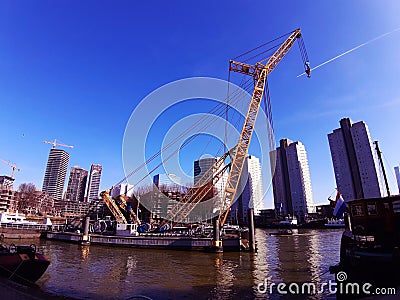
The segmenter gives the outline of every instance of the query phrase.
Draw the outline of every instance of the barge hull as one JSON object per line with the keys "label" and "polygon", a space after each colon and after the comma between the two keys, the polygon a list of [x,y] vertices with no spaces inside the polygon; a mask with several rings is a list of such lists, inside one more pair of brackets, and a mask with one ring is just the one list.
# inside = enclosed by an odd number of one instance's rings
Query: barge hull
{"label": "barge hull", "polygon": [[[146,248],[151,249],[160,249],[183,250],[205,251],[210,248],[212,238],[206,238],[182,236],[118,236],[108,235],[90,234],[89,240],[91,245],[102,245],[124,247]],[[78,233],[56,232],[51,232],[47,231],[42,233],[42,237],[46,239],[53,240],[76,243],[81,243],[83,235]],[[228,238],[223,240],[223,251],[241,251],[241,240],[238,238]]]}

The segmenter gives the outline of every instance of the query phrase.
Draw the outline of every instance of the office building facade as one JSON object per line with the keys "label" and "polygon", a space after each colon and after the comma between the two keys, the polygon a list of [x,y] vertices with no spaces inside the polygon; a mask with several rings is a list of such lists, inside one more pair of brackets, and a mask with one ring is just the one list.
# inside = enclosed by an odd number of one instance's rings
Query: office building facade
{"label": "office building facade", "polygon": [[166,191],[176,191],[176,192],[180,191],[181,187],[180,188],[181,181],[180,177],[174,174],[158,174],[153,176],[153,183],[157,188],[162,189],[166,189]]}
{"label": "office building facade", "polygon": [[[199,186],[201,178],[203,183],[207,184],[212,182],[212,178],[217,172],[217,170],[213,170],[213,173],[209,172],[208,178],[202,178],[205,173],[212,168],[219,158],[220,157],[213,157],[209,158],[204,158],[194,161],[194,186]],[[222,200],[228,176],[228,173],[225,171],[215,185],[215,190],[216,194],[213,196],[217,196],[221,200]]]}
{"label": "office building facade", "polygon": [[381,178],[379,175],[379,167],[376,155],[367,125],[362,121],[354,123],[348,118],[344,118],[340,120],[340,128],[334,130],[328,136],[329,143],[334,170],[337,188],[346,201],[355,199],[381,197],[383,194],[383,187]]}
{"label": "office building facade", "polygon": [[66,196],[66,200],[71,201],[84,201],[87,179],[88,175],[88,171],[80,167],[76,166],[72,167],[71,166],[70,173],[67,187]]}
{"label": "office building facade", "polygon": [[54,148],[50,150],[44,178],[43,182],[42,191],[50,194],[56,200],[61,200],[62,198],[63,192],[67,171],[70,155],[65,151],[61,149],[56,149]]}

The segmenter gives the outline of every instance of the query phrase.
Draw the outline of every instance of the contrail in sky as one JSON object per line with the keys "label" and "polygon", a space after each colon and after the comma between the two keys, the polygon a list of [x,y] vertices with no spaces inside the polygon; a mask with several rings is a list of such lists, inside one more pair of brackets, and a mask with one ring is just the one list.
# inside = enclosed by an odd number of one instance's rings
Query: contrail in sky
{"label": "contrail in sky", "polygon": [[[377,37],[359,45],[353,48],[326,61],[322,63],[311,69],[311,71],[312,71],[318,68],[335,60],[341,57],[358,49],[359,48],[371,43],[375,41],[393,33],[400,30],[400,28],[398,28],[394,30],[381,35]],[[297,78],[306,74],[305,72],[295,77]]]}

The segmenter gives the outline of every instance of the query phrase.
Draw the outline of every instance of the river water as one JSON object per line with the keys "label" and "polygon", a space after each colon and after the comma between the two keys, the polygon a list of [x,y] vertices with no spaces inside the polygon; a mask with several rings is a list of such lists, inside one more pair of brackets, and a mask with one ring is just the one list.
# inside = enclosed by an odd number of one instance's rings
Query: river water
{"label": "river water", "polygon": [[[52,293],[84,299],[126,299],[136,296],[145,296],[152,299],[285,299],[289,298],[298,299],[335,299],[334,295],[330,295],[328,290],[312,295],[288,296],[279,292],[269,283],[299,283],[311,282],[316,285],[333,280],[334,276],[327,272],[330,265],[338,264],[340,241],[342,230],[297,230],[293,236],[270,236],[269,233],[277,230],[256,229],[256,234],[258,250],[257,254],[247,253],[231,253],[213,254],[200,252],[178,251],[167,251],[143,249],[96,246],[83,247],[75,244],[43,240],[34,240],[40,250],[52,261],[47,271],[37,283],[42,290]],[[22,239],[20,243],[28,243]],[[131,299],[147,299],[144,297]]]}

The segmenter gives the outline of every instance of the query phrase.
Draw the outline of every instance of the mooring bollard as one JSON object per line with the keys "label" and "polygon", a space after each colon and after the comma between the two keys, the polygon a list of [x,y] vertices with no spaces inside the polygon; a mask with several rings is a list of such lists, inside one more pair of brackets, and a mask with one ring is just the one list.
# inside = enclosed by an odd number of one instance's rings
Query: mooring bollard
{"label": "mooring bollard", "polygon": [[89,227],[90,221],[90,217],[86,217],[85,222],[84,228],[84,232],[82,238],[80,242],[81,245],[90,245]]}

